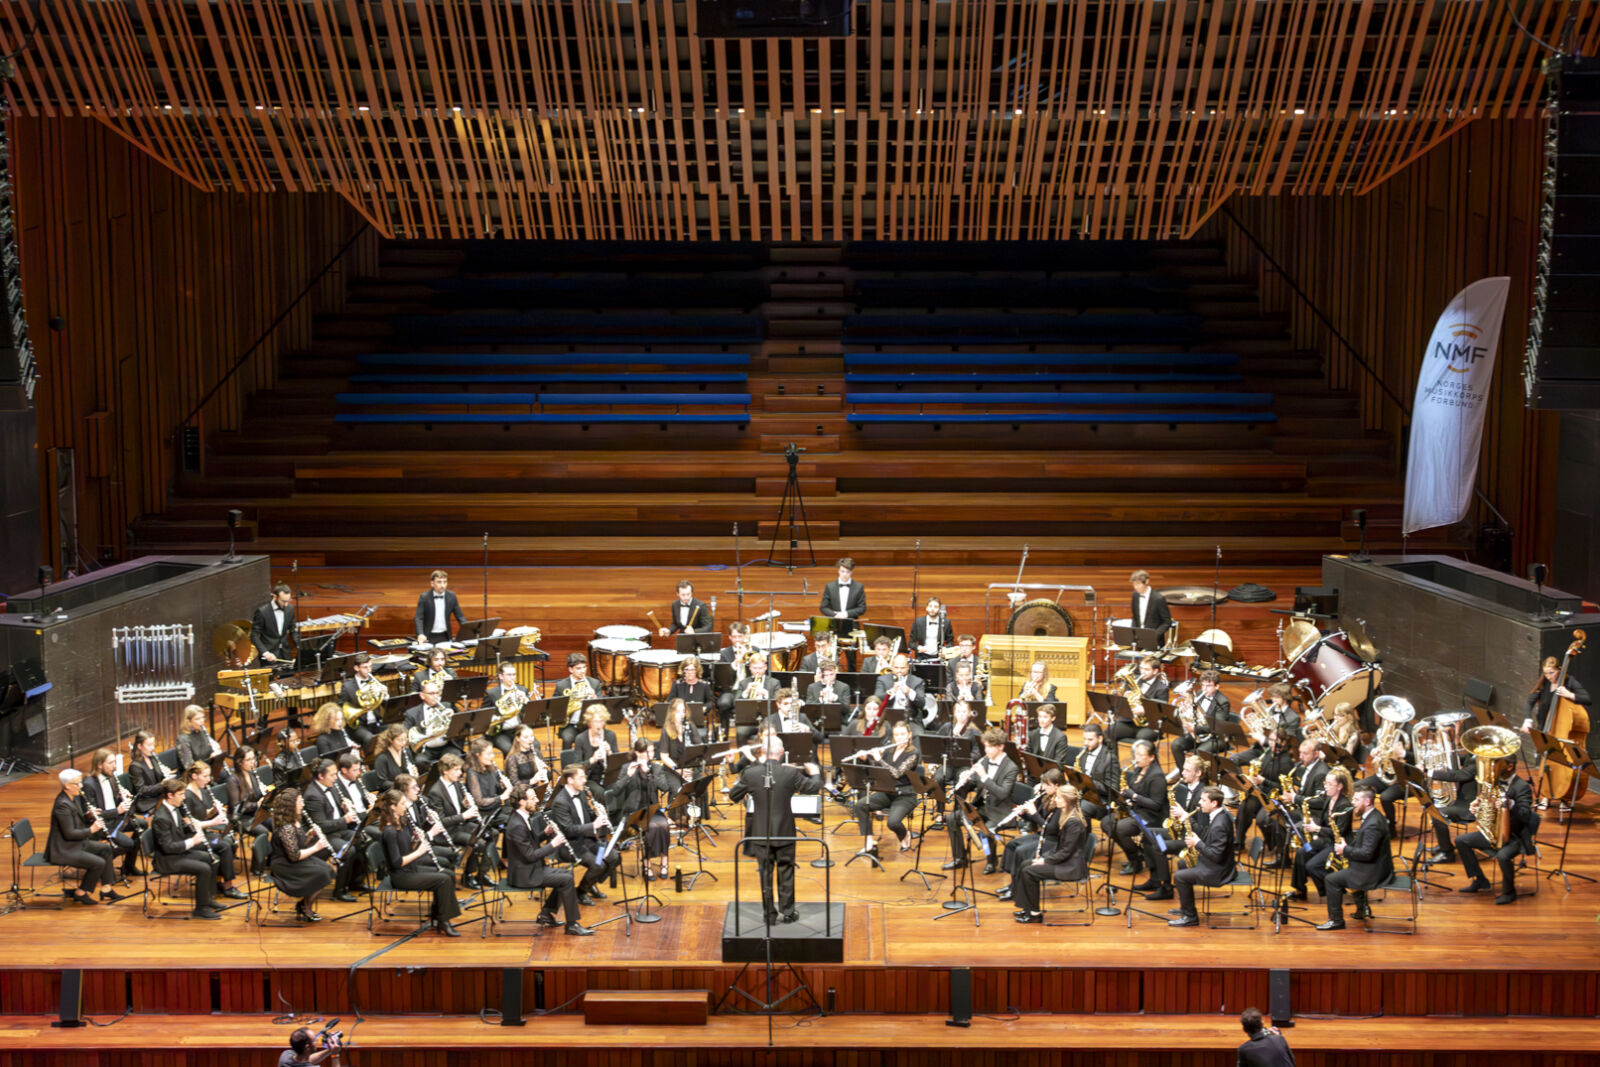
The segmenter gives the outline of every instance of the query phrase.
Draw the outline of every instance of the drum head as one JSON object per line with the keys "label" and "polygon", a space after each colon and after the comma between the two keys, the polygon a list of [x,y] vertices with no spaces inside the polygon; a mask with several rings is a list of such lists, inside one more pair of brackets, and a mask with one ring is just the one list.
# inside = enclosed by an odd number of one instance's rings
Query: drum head
{"label": "drum head", "polygon": [[631,654],[629,658],[633,662],[646,665],[659,666],[675,666],[681,663],[687,656],[671,650],[646,649]]}
{"label": "drum head", "polygon": [[769,634],[765,632],[750,634],[750,644],[755,648],[773,651],[803,646],[805,642],[805,636],[798,634],[776,632]]}
{"label": "drum head", "polygon": [[1317,702],[1323,707],[1331,710],[1343,703],[1356,707],[1381,690],[1382,668],[1363,666],[1327,688]]}
{"label": "drum head", "polygon": [[1290,620],[1282,632],[1280,640],[1280,649],[1285,661],[1292,663],[1320,639],[1321,633],[1315,625],[1308,620],[1297,618]]}
{"label": "drum head", "polygon": [[1007,626],[1007,633],[1012,635],[1065,637],[1074,635],[1072,620],[1064,608],[1048,599],[1036,599],[1022,604],[1012,613]]}
{"label": "drum head", "polygon": [[636,626],[616,624],[599,627],[594,632],[600,638],[644,641],[651,635],[648,629]]}
{"label": "drum head", "polygon": [[614,654],[627,655],[649,648],[647,642],[640,640],[628,640],[612,638],[591,641],[590,647],[595,650]]}
{"label": "drum head", "polygon": [[1233,646],[1230,635],[1220,629],[1209,629],[1197,636],[1192,640],[1231,650],[1232,652]]}
{"label": "drum head", "polygon": [[247,620],[238,620],[222,624],[213,632],[213,649],[229,670],[248,666],[256,657],[257,651],[250,639],[251,623]]}

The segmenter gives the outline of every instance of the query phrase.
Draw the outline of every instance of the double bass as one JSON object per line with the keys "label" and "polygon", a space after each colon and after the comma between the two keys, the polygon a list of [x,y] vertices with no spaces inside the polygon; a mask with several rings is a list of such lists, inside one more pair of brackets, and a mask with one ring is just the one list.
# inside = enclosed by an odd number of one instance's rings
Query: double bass
{"label": "double bass", "polygon": [[[1567,697],[1553,696],[1545,721],[1539,726],[1543,733],[1574,743],[1580,750],[1585,750],[1590,726],[1589,714],[1586,708]],[[1555,799],[1582,795],[1587,787],[1588,771],[1574,772],[1572,768],[1550,761],[1547,756],[1543,769],[1543,796]],[[1572,641],[1563,657],[1558,678],[1551,686],[1552,693],[1566,685],[1572,657],[1582,652],[1585,646],[1586,636],[1584,630],[1575,630]],[[1575,794],[1573,790],[1573,777],[1576,772],[1579,776]]]}

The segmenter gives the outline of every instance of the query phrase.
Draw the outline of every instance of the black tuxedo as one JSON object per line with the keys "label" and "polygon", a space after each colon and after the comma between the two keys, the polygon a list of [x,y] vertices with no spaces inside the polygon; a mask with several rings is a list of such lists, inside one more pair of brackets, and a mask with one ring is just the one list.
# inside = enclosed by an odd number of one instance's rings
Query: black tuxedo
{"label": "black tuxedo", "polygon": [[253,617],[251,631],[251,642],[259,652],[272,654],[280,660],[290,660],[293,654],[289,646],[290,637],[295,627],[295,609],[292,602],[283,609],[283,625],[279,627],[273,605],[269,602],[258,608]]}
{"label": "black tuxedo", "polygon": [[[810,775],[800,768],[769,760],[753,763],[744,770],[728,792],[729,800],[738,803],[750,797],[754,807],[747,821],[746,853],[757,859],[760,873],[764,912],[774,919],[794,910],[795,822],[791,801],[796,794],[816,794],[822,787],[821,775]],[[773,892],[775,880],[777,897],[775,906]]]}
{"label": "black tuxedo", "polygon": [[[920,654],[928,635],[930,624],[928,617],[924,614],[913,621],[908,641],[908,650],[914,654]],[[954,644],[953,629],[947,617],[939,619],[938,632],[938,641],[940,649]]]}
{"label": "black tuxedo", "polygon": [[1237,1067],[1295,1067],[1294,1057],[1282,1035],[1260,1030],[1237,1048]]}
{"label": "black tuxedo", "polygon": [[1329,920],[1343,921],[1343,895],[1346,890],[1356,891],[1358,904],[1363,903],[1366,891],[1377,888],[1391,879],[1394,873],[1390,845],[1390,826],[1382,813],[1375,808],[1369,810],[1347,838],[1343,855],[1349,862],[1348,868],[1330,873],[1325,880]]}
{"label": "black tuxedo", "polygon": [[[691,598],[689,605],[683,605],[676,598],[669,604],[668,611],[671,622],[668,628],[670,634],[689,633],[710,633],[715,631],[714,619],[705,603],[696,598]],[[688,625],[688,620],[692,615],[693,625]]]}
{"label": "black tuxedo", "polygon": [[1181,867],[1171,878],[1178,897],[1180,910],[1186,917],[1197,917],[1193,891],[1196,885],[1215,886],[1225,885],[1233,879],[1236,867],[1234,833],[1232,819],[1225,807],[1219,807],[1210,816],[1203,829],[1196,827],[1198,862],[1195,867]]}
{"label": "black tuxedo", "polygon": [[316,781],[309,782],[303,794],[305,812],[328,840],[334,854],[344,848],[344,854],[340,862],[334,889],[335,894],[345,892],[357,870],[358,858],[364,861],[360,847],[343,848],[354,838],[360,822],[352,823],[346,821],[346,813],[352,810],[345,799],[336,776],[334,784],[326,789]]}
{"label": "black tuxedo", "polygon": [[[1147,862],[1157,882],[1165,882],[1165,864],[1155,842],[1155,832],[1170,810],[1165,777],[1156,761],[1152,760],[1144,769],[1131,765],[1125,772],[1127,787],[1123,792],[1124,799],[1131,816],[1119,820],[1111,813],[1104,818],[1104,828],[1115,840],[1131,863]],[[1149,829],[1140,840],[1141,826],[1131,815],[1137,815]]]}
{"label": "black tuxedo", "polygon": [[[57,796],[52,807],[51,823],[45,849],[45,859],[50,863],[84,869],[80,887],[84,893],[92,893],[99,884],[110,885],[115,882],[115,848],[109,841],[95,840],[90,821],[79,804],[63,790]],[[117,816],[108,815],[107,831],[117,822]]]}
{"label": "black tuxedo", "polygon": [[1111,807],[1112,797],[1119,792],[1122,780],[1118,751],[1103,738],[1091,761],[1091,753],[1086,747],[1080,749],[1073,762],[1073,767],[1089,776],[1100,798],[1099,803],[1086,799],[1081,804],[1086,818],[1093,820],[1102,818]]}
{"label": "black tuxedo", "polygon": [[841,603],[841,590],[838,580],[827,582],[819,607],[819,614],[832,619],[841,609],[849,619],[858,619],[865,613],[867,605],[864,588],[860,582],[853,579],[848,588],[848,595]]}
{"label": "black tuxedo", "polygon": [[[924,714],[925,684],[917,675],[908,673],[903,681],[912,694],[905,706],[909,719],[914,715],[915,721],[920,721]],[[874,692],[879,698],[884,698],[895,685],[897,680],[893,674],[879,675]]]}
{"label": "black tuxedo", "polygon": [[163,801],[152,815],[150,831],[155,847],[151,865],[157,873],[169,875],[190,875],[194,877],[196,910],[210,908],[215,900],[216,884],[214,860],[209,851],[201,846],[190,847],[186,839],[189,835],[180,826],[180,815]]}
{"label": "black tuxedo", "polygon": [[514,811],[507,818],[505,833],[505,852],[508,882],[513,888],[526,889],[545,888],[549,890],[541,911],[553,916],[558,902],[562,905],[566,923],[579,922],[579,903],[571,871],[548,866],[547,860],[553,862],[569,854],[564,847],[547,844],[548,836],[545,831],[551,824],[544,813]]}
{"label": "black tuxedo", "polygon": [[836,679],[830,688],[820,681],[815,681],[809,685],[804,695],[805,703],[809,704],[830,702],[824,698],[824,694],[831,689],[834,698],[831,702],[847,706],[851,703],[851,694],[848,686],[842,681]]}
{"label": "black tuxedo", "polygon": [[449,640],[454,632],[450,624],[452,619],[459,625],[465,624],[467,620],[460,607],[456,593],[452,590],[446,590],[443,595],[445,614],[445,626],[443,630],[433,630],[434,613],[434,594],[431,588],[422,592],[419,596],[414,617],[413,633],[422,635],[432,643]]}
{"label": "black tuxedo", "polygon": [[[367,746],[381,729],[382,725],[377,718],[377,708],[363,712],[347,729],[359,745],[363,747]],[[360,708],[358,691],[359,681],[353,677],[345,680],[340,692],[340,703],[346,708]]]}
{"label": "black tuxedo", "polygon": [[1133,594],[1130,601],[1130,617],[1135,628],[1160,630],[1164,633],[1171,628],[1172,618],[1169,607],[1164,597],[1152,587],[1148,593],[1148,601],[1142,616],[1140,611],[1139,594]]}
{"label": "black tuxedo", "polygon": [[[571,747],[578,733],[583,730],[582,721],[583,709],[590,698],[583,698],[578,704],[559,733],[563,745]],[[570,675],[557,682],[551,695],[555,698],[566,698],[576,685]],[[601,684],[595,679],[587,675],[581,682],[587,685],[591,697],[600,697]]]}
{"label": "black tuxedo", "polygon": [[1026,748],[1035,755],[1053,761],[1060,765],[1067,765],[1074,755],[1073,748],[1064,733],[1057,727],[1052,727],[1047,738],[1042,738],[1038,729],[1030,730]]}
{"label": "black tuxedo", "polygon": [[[993,771],[987,779],[981,779],[974,773],[958,793],[962,796],[977,790],[974,800],[990,830],[986,837],[988,866],[996,864],[999,859],[992,827],[1014,808],[1012,794],[1019,776],[1018,766],[1006,755],[1002,754],[993,764]],[[948,820],[952,857],[959,862],[967,858],[967,839],[963,832],[962,815],[959,811],[956,816]],[[986,753],[974,766],[987,761]]]}
{"label": "black tuxedo", "polygon": [[601,863],[598,857],[600,847],[612,832],[609,825],[596,826],[598,813],[591,797],[587,791],[574,795],[563,786],[548,807],[549,815],[567,838],[574,854],[587,871],[577,889],[580,894],[586,894],[608,877],[610,872],[620,864],[620,854],[613,849]]}
{"label": "black tuxedo", "polygon": [[[808,731],[816,744],[821,744],[824,738],[823,730],[814,724],[807,714],[796,710],[793,716],[793,722],[800,729],[788,732]],[[771,728],[783,732],[782,716],[778,712],[774,712],[766,721]]]}

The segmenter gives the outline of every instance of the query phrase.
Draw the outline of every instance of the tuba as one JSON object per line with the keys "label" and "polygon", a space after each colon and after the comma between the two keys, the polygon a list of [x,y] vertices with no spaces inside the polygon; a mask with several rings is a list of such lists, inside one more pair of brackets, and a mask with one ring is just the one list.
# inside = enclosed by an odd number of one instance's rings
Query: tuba
{"label": "tuba", "polygon": [[1501,726],[1481,725],[1466,731],[1461,738],[1461,746],[1475,757],[1477,763],[1476,778],[1479,791],[1471,806],[1477,829],[1496,851],[1504,844],[1509,833],[1509,814],[1502,807],[1505,791],[1498,783],[1495,767],[1498,760],[1516,756],[1521,750],[1521,738],[1514,732]]}
{"label": "tuba", "polygon": [[1395,776],[1393,757],[1387,754],[1402,735],[1402,727],[1416,716],[1415,709],[1409,701],[1401,697],[1385,695],[1373,699],[1373,711],[1378,717],[1384,720],[1373,741],[1372,750],[1376,774],[1387,783],[1393,784]]}
{"label": "tuba", "polygon": [[[1417,765],[1430,775],[1429,790],[1436,804],[1442,807],[1453,803],[1457,796],[1458,788],[1455,782],[1431,780],[1431,774],[1437,770],[1456,770],[1455,747],[1436,717],[1428,717],[1417,722],[1412,729],[1412,740]],[[1434,741],[1425,743],[1418,735],[1429,730],[1433,733]]]}

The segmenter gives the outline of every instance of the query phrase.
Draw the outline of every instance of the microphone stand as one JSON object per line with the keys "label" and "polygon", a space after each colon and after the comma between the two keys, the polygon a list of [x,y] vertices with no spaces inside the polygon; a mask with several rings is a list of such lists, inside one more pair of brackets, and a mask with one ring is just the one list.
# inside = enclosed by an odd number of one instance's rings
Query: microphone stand
{"label": "microphone stand", "polygon": [[744,592],[742,582],[742,565],[740,561],[740,547],[738,523],[734,522],[732,531],[734,540],[736,587],[734,591],[737,598],[737,615],[738,621],[743,622],[743,610]]}
{"label": "microphone stand", "polygon": [[1216,548],[1213,588],[1213,597],[1210,607],[1210,629],[1214,630],[1216,626],[1217,607],[1220,584],[1220,564],[1222,556],[1220,544]]}
{"label": "microphone stand", "polygon": [[482,619],[489,619],[488,599],[489,581],[489,533],[485,531],[483,537],[483,562],[482,566],[483,576],[483,596]]}
{"label": "microphone stand", "polygon": [[914,549],[913,585],[910,598],[911,617],[915,619],[918,605],[918,579],[920,559],[920,538],[915,540]]}

